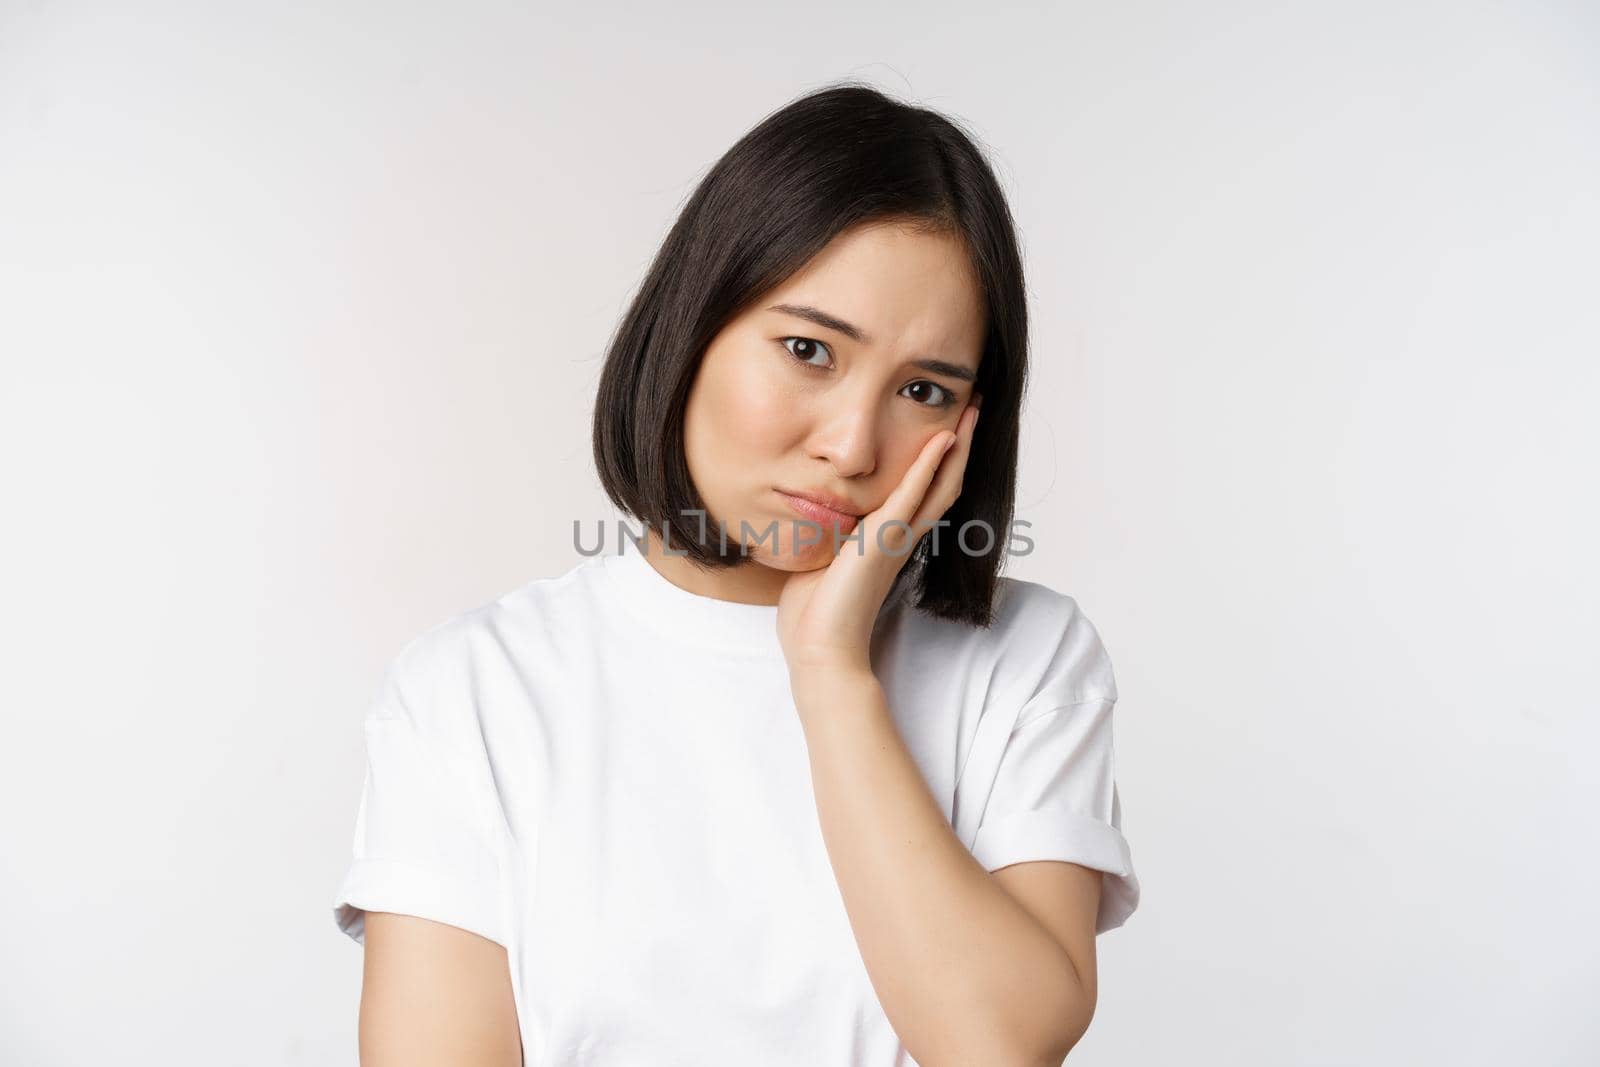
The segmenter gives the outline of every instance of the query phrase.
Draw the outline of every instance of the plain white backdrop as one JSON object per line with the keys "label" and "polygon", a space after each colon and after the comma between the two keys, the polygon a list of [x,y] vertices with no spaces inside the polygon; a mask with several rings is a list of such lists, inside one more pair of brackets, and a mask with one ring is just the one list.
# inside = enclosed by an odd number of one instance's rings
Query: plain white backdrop
{"label": "plain white backdrop", "polygon": [[1100,943],[1101,1005],[1072,1063],[1091,1065],[1593,1064],[1600,1056],[1600,884],[1596,461],[1600,456],[1600,19],[1594,5],[1543,3],[704,4],[666,6],[81,4],[0,2],[0,641],[0,1061],[13,1064],[354,1064],[362,950],[335,928],[329,907],[348,853],[363,769],[361,715],[388,658],[421,629],[574,562],[571,521],[613,520],[591,468],[588,422],[604,344],[680,204],[716,157],[761,117],[806,90],[849,75],[962,119],[987,145],[1017,214],[1029,273],[1035,359],[1018,504],[1038,547],[1009,571],[1074,594],[1104,635],[1119,674],[1118,774],[1143,907]]}

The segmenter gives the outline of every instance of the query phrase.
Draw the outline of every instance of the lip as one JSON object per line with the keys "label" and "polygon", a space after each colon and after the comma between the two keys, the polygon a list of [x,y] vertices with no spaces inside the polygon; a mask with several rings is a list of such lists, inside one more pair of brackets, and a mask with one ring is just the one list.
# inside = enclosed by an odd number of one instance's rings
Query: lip
{"label": "lip", "polygon": [[784,498],[791,508],[807,518],[825,525],[836,525],[847,533],[854,528],[860,517],[852,510],[841,510],[852,506],[846,502],[817,494],[800,494],[778,489],[778,494]]}

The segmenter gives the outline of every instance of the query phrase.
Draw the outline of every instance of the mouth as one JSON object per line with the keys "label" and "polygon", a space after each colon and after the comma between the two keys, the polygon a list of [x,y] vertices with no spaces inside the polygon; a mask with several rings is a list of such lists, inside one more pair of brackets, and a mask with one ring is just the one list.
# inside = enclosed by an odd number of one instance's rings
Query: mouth
{"label": "mouth", "polygon": [[850,533],[861,517],[851,511],[839,510],[847,505],[840,502],[825,503],[808,495],[802,495],[779,489],[777,493],[788,505],[794,511],[804,518],[814,521],[825,527],[837,527],[844,533]]}

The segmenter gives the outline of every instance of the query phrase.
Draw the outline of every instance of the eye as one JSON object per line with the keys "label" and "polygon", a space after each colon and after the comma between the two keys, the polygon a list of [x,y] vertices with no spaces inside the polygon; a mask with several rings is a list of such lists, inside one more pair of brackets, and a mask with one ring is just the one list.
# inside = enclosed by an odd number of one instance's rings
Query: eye
{"label": "eye", "polygon": [[[819,369],[826,369],[826,365],[812,362],[818,355],[826,355],[831,364],[831,351],[825,343],[813,338],[799,336],[781,337],[780,342],[793,358],[807,366]],[[920,380],[905,386],[907,390],[918,389],[935,391],[933,400],[929,400],[912,397],[919,405],[933,409],[947,408],[957,401],[957,396],[943,385],[927,380]]]}
{"label": "eye", "polygon": [[925,406],[933,408],[945,408],[955,403],[956,397],[954,393],[942,386],[928,380],[922,380],[909,384],[906,388],[907,390],[919,388],[936,390],[939,398],[931,402],[918,401]]}
{"label": "eye", "polygon": [[[788,337],[780,339],[780,343],[797,359],[811,366],[821,366],[809,361],[816,356],[818,350],[828,354],[831,363],[831,352],[824,343],[812,338],[800,337]],[[789,342],[795,342],[794,347],[790,346]]]}

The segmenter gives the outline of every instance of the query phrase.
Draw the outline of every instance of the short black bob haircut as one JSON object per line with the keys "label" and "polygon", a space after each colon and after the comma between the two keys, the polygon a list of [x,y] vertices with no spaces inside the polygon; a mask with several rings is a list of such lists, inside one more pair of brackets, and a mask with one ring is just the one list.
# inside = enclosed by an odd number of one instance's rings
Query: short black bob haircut
{"label": "short black bob haircut", "polygon": [[[939,617],[985,628],[992,623],[997,580],[1010,539],[1018,463],[1019,416],[1027,369],[1027,314],[1023,271],[1014,221],[996,177],[970,135],[938,112],[895,101],[872,86],[848,79],[801,96],[763,119],[725,153],[698,184],[660,248],[608,347],[596,395],[592,441],[597,470],[609,499],[623,512],[669,538],[670,547],[706,569],[751,562],[730,525],[726,555],[721,548],[718,517],[710,515],[691,480],[683,445],[686,401],[703,354],[724,324],[804,266],[838,234],[861,223],[896,222],[962,238],[982,287],[988,322],[975,387],[983,406],[958,499],[944,515],[937,554],[930,551],[932,530],[916,544],[885,601],[916,591],[915,608]],[[968,531],[960,548],[956,534],[974,519],[981,523]]]}

